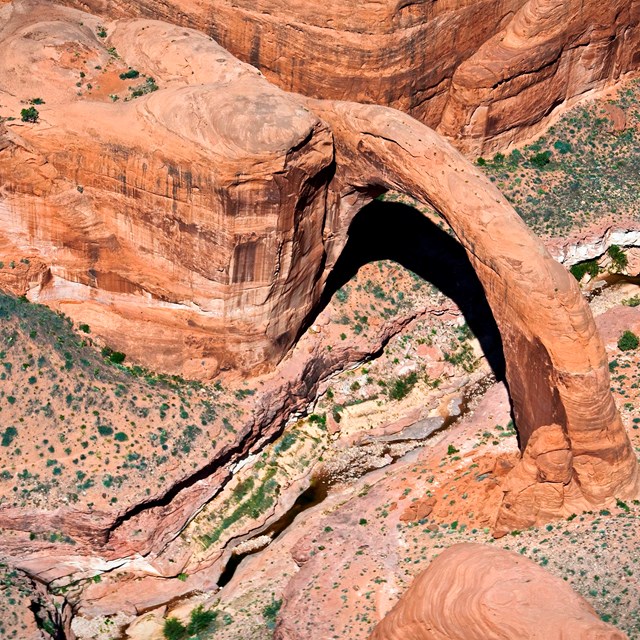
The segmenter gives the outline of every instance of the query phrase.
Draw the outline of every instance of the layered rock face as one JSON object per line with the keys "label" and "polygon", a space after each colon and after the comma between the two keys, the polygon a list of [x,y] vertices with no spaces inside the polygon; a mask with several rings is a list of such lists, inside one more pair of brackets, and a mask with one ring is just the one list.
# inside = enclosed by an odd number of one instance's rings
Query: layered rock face
{"label": "layered rock face", "polygon": [[482,640],[486,638],[503,638],[507,640],[563,640],[567,638],[578,640],[623,640],[628,636],[600,620],[593,608],[563,581],[552,575],[530,560],[512,552],[476,544],[458,544],[447,549],[431,563],[427,570],[418,576],[398,603],[374,630],[370,640]]}
{"label": "layered rock face", "polygon": [[513,15],[509,22],[456,69],[439,130],[467,151],[482,151],[488,139],[503,145],[532,130],[557,106],[617,78],[623,73],[637,69],[640,62],[638,51],[640,44],[640,3],[636,1],[618,0],[606,3],[589,0],[530,0]]}
{"label": "layered rock face", "polygon": [[455,140],[459,147],[478,153],[529,134],[555,107],[638,67],[637,49],[640,42],[640,1],[621,0],[605,3],[594,0],[497,0],[400,3],[388,0],[373,5],[333,0],[318,7],[305,1],[262,0],[258,2],[219,0],[176,2],[172,0],[66,0],[70,4],[112,17],[139,15],[166,19],[205,31],[236,56],[262,70],[268,78],[284,89],[319,98],[378,103],[403,110]]}
{"label": "layered rock face", "polygon": [[[61,309],[77,321],[86,323],[111,346],[157,370],[206,378],[229,366],[255,371],[279,358],[291,344],[314,299],[323,249],[322,235],[332,151],[330,133],[318,118],[202,34],[165,24],[146,21],[118,23],[102,39],[98,20],[80,12],[29,2],[5,6],[0,19],[0,98],[16,116],[29,98],[43,98],[38,124],[14,123],[0,132],[0,258],[5,266],[0,272],[2,288]],[[127,98],[127,85],[145,94],[134,100],[112,102],[99,92],[109,86],[115,97]],[[134,82],[121,80],[119,76],[133,66],[142,75]],[[33,95],[33,75],[41,78],[41,96]]]}

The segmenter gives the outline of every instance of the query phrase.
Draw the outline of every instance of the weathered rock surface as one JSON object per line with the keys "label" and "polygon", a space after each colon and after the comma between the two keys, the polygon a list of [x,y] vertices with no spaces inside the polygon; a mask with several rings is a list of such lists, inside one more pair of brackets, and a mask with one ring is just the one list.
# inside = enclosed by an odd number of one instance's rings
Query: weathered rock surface
{"label": "weathered rock surface", "polygon": [[[229,366],[255,371],[279,358],[291,344],[314,299],[323,247],[322,234],[332,150],[328,129],[298,101],[272,86],[253,69],[240,63],[204,35],[166,24],[143,21],[114,24],[105,42],[97,34],[97,18],[44,3],[21,2],[2,8],[0,96],[32,97],[34,75],[43,79],[39,124],[10,123],[2,135],[0,166],[1,199],[0,282],[4,288],[61,309],[75,320],[86,323],[110,345],[153,368],[204,379]],[[124,103],[93,102],[90,89],[78,98],[74,80],[82,73],[96,85],[127,69],[127,64],[154,80],[163,89]],[[72,71],[59,61],[66,57],[79,68]],[[10,264],[30,264],[18,274]],[[120,58],[110,57],[109,48],[114,46]]]}
{"label": "weathered rock surface", "polygon": [[625,640],[626,635],[600,620],[593,608],[563,581],[552,575],[530,560],[512,552],[476,544],[458,544],[447,549],[422,573],[416,579],[394,608],[374,630],[370,640],[483,640],[487,638],[501,638],[507,640],[563,640],[569,638],[577,640]]}
{"label": "weathered rock surface", "polygon": [[[537,429],[557,424],[571,458],[562,483],[523,471],[523,478],[508,487],[498,527],[547,518],[550,510],[531,511],[531,491],[538,503],[553,498],[552,512],[561,513],[637,492],[637,464],[610,395],[606,357],[589,310],[573,278],[555,262],[494,186],[436,133],[409,117],[382,107],[297,99],[273,87],[252,68],[242,65],[204,35],[145,19],[109,24],[105,43],[96,19],[80,12],[25,0],[2,8],[3,93],[28,98],[24,67],[25,51],[32,52],[31,73],[54,74],[53,106],[43,105],[39,124],[8,124],[0,159],[3,188],[0,282],[14,291],[48,303],[93,326],[106,341],[150,366],[208,375],[227,365],[256,371],[279,360],[295,338],[345,244],[351,220],[363,204],[387,188],[410,194],[435,208],[448,221],[477,270],[502,334],[514,409],[523,448]],[[160,83],[161,89],[121,104],[89,101],[68,84],[68,68],[55,62],[62,51],[72,51],[82,43],[85,57],[104,62],[108,46]],[[537,438],[535,458],[551,450]],[[35,32],[41,40],[35,50],[29,49]],[[27,265],[17,273],[8,265]]]}
{"label": "weathered rock surface", "polygon": [[[405,192],[434,207],[443,215],[468,253],[486,294],[502,336],[509,385],[522,448],[525,452],[522,465],[526,465],[527,447],[535,447],[534,457],[557,450],[555,437],[545,443],[542,434],[530,442],[537,429],[557,425],[567,454],[567,474],[560,480],[516,468],[512,474],[523,474],[517,484],[505,486],[505,500],[496,525],[498,531],[545,520],[545,501],[553,512],[569,514],[588,504],[596,504],[614,495],[636,495],[638,488],[638,465],[610,393],[608,365],[604,347],[587,304],[572,276],[557,264],[500,193],[476,169],[438,135],[412,119],[382,108],[348,103],[312,102],[313,107],[331,126],[337,145],[337,180],[342,182],[344,197],[355,188],[364,189],[372,185]],[[537,509],[531,509],[531,492],[536,494]]]}
{"label": "weathered rock surface", "polygon": [[640,37],[640,3],[621,0],[605,3],[594,0],[529,0],[513,16],[508,23],[457,68],[452,80],[452,86],[439,131],[459,141],[460,146],[468,151],[482,151],[483,140],[491,139],[503,145],[513,141],[520,133],[529,131],[539,123],[558,105],[571,100],[590,90],[602,88],[606,82],[617,78],[623,73],[637,68],[639,60],[637,54]]}
{"label": "weathered rock surface", "polygon": [[125,1],[119,0],[66,0],[70,4],[112,17],[138,15],[164,19],[204,30],[235,55],[262,70],[269,79],[285,89],[320,98],[370,102],[399,108],[454,139],[459,146],[475,152],[527,135],[557,106],[605,84],[638,67],[637,49],[640,42],[640,2],[624,0],[603,3],[596,0],[499,0],[397,3],[391,0],[372,4],[331,0],[320,8],[307,2],[209,0],[205,2],[162,0]]}

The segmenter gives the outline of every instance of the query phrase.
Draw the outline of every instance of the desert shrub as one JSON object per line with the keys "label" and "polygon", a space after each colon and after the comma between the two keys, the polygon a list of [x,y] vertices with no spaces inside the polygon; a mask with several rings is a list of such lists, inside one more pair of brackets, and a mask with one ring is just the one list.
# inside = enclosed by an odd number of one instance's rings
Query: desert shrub
{"label": "desert shrub", "polygon": [[17,435],[17,431],[15,427],[11,426],[7,427],[2,435],[1,444],[2,446],[7,447],[10,445]]}
{"label": "desert shrub", "polygon": [[102,355],[106,358],[111,362],[116,364],[120,364],[125,361],[126,355],[121,352],[114,351],[108,347],[104,347],[102,350]]}
{"label": "desert shrub", "polygon": [[190,621],[187,627],[187,633],[190,635],[195,635],[209,628],[216,620],[218,612],[213,610],[206,610],[202,604],[201,604],[190,612]]}
{"label": "desert shrub", "polygon": [[263,616],[266,622],[267,629],[275,629],[276,618],[282,604],[282,600],[280,599],[278,600],[272,599],[271,603],[267,605],[263,608]]}
{"label": "desert shrub", "polygon": [[630,330],[626,330],[621,336],[618,341],[617,345],[620,350],[625,351],[635,350],[640,343],[639,337]]}
{"label": "desert shrub", "polygon": [[598,275],[600,271],[600,269],[596,260],[589,260],[582,262],[573,265],[570,269],[571,274],[579,281],[581,281],[585,274],[589,274],[592,278]]}
{"label": "desert shrub", "polygon": [[416,372],[412,372],[406,376],[401,377],[395,380],[389,392],[390,399],[400,400],[409,394],[410,391],[417,382],[418,378]]}
{"label": "desert shrub", "polygon": [[551,151],[542,151],[530,157],[529,161],[531,165],[538,169],[542,169],[549,165],[551,160]]}
{"label": "desert shrub", "polygon": [[21,109],[21,120],[24,122],[30,122],[34,123],[38,121],[39,117],[39,112],[35,107],[31,106],[31,107]]}
{"label": "desert shrub", "polygon": [[180,622],[176,617],[166,618],[163,629],[163,635],[168,640],[181,640],[186,637],[187,631],[185,625]]}
{"label": "desert shrub", "polygon": [[613,266],[619,271],[624,270],[628,264],[628,259],[624,251],[617,245],[611,245],[607,252],[612,261]]}
{"label": "desert shrub", "polygon": [[127,71],[122,73],[119,75],[120,79],[124,80],[129,79],[133,79],[139,77],[140,74],[138,70],[132,69],[128,69]]}
{"label": "desert shrub", "polygon": [[554,143],[554,147],[559,153],[564,154],[570,153],[572,151],[572,147],[570,143],[563,140],[558,140]]}

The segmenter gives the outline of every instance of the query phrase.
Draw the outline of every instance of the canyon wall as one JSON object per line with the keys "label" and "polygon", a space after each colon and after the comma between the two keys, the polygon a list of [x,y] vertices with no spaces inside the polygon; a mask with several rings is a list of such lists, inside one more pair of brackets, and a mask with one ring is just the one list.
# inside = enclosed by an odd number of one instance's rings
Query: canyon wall
{"label": "canyon wall", "polygon": [[68,4],[110,17],[147,16],[177,22],[208,33],[234,55],[260,69],[273,82],[284,89],[317,98],[347,100],[391,106],[408,113],[452,139],[458,147],[470,153],[482,153],[530,135],[555,108],[638,68],[640,37],[640,1],[617,0],[605,4],[594,0],[466,0],[368,3],[330,1],[318,7],[303,1],[263,0],[259,2],[220,0],[175,2],[171,0],[65,0]]}
{"label": "canyon wall", "polygon": [[[318,292],[317,284],[323,252],[322,232],[333,152],[329,129],[295,99],[272,86],[252,68],[241,64],[206,36],[166,24],[143,21],[115,25],[106,41],[98,35],[99,21],[89,15],[45,4],[17,3],[0,10],[0,104],[7,104],[6,115],[18,115],[31,98],[42,100],[37,124],[7,121],[0,131],[0,286],[62,310],[78,322],[85,323],[111,347],[156,370],[207,379],[228,366],[256,372],[279,359],[291,345]],[[119,79],[130,65],[145,76],[133,81]],[[130,87],[162,87],[135,99]],[[98,94],[107,88],[120,100]],[[42,80],[36,97],[33,76]],[[184,69],[185,51],[192,62]]]}
{"label": "canyon wall", "polygon": [[[503,481],[504,500],[494,531],[501,533],[638,494],[638,464],[611,397],[605,352],[589,310],[574,279],[555,262],[497,189],[440,135],[408,115],[386,107],[301,98],[278,89],[253,68],[238,61],[207,36],[187,28],[145,19],[106,21],[86,13],[32,0],[19,0],[0,9],[0,288],[65,311],[77,323],[89,323],[92,336],[149,368],[208,379],[225,367],[252,374],[273,368],[285,357],[321,296],[325,284],[347,240],[350,222],[366,202],[389,189],[411,194],[443,215],[474,265],[502,334],[510,389],[524,456]],[[271,429],[269,435],[308,397],[326,362],[318,357],[291,383],[291,370],[282,365],[277,394],[256,393],[255,404],[240,433],[232,432],[243,444],[226,459],[203,452],[201,468],[184,469],[184,489],[158,497],[156,511],[141,503],[115,521],[116,508],[102,515],[114,532],[110,540],[87,535],[96,527],[95,515],[78,507],[51,504],[46,512],[2,509],[3,528],[17,530],[21,564],[47,580],[84,568],[110,543],[109,553],[148,554],[153,545],[166,545],[221,484],[224,471]],[[65,564],[48,550],[28,557],[35,545],[25,539],[35,520],[51,521],[66,534],[79,532],[85,538]],[[39,112],[35,122],[21,120],[20,111],[31,105]],[[135,526],[152,534],[140,542],[130,533]],[[159,571],[141,562],[137,576]]]}

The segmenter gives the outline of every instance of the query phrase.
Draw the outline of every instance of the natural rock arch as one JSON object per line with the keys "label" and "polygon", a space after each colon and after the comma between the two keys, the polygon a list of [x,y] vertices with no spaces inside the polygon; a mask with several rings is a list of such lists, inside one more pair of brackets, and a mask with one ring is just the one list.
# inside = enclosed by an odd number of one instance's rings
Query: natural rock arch
{"label": "natural rock arch", "polygon": [[638,489],[638,464],[610,392],[607,357],[589,308],[573,278],[553,258],[498,191],[480,172],[436,133],[411,118],[388,108],[339,102],[309,101],[310,107],[331,125],[336,144],[337,186],[343,198],[353,198],[353,193],[391,189],[406,193],[435,208],[446,219],[474,265],[502,335],[509,386],[523,454],[521,462],[508,477],[504,487],[505,496],[496,525],[496,532],[529,525],[552,517],[602,503],[614,496],[634,496]]}
{"label": "natural rock arch", "polygon": [[[45,35],[57,19],[71,40],[81,39],[103,64],[110,59],[107,44],[158,80],[161,90],[124,105],[77,100],[75,87],[59,81],[60,67],[39,59],[53,92],[40,114],[44,126],[0,125],[0,176],[6,185],[0,204],[0,257],[24,266],[1,274],[0,286],[67,311],[82,323],[91,311],[91,328],[113,346],[154,369],[169,370],[179,361],[184,376],[214,376],[223,366],[255,373],[277,364],[291,346],[340,253],[353,215],[376,194],[392,188],[430,204],[446,218],[476,269],[501,332],[507,363],[507,374],[524,455],[521,464],[507,479],[498,528],[518,527],[637,492],[638,466],[611,396],[605,352],[589,310],[574,280],[556,263],[496,188],[440,136],[411,117],[384,107],[307,99],[279,90],[203,34],[150,20],[124,20],[113,24],[106,44],[86,25],[99,19],[45,3],[23,1],[0,9],[3,19],[0,45],[13,54],[0,56],[3,64],[16,63],[2,75],[13,84],[3,94],[8,99],[30,89],[31,76],[19,66],[44,49],[28,36],[36,23]],[[193,62],[188,74],[183,67],[185,56]]]}

